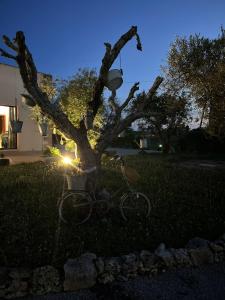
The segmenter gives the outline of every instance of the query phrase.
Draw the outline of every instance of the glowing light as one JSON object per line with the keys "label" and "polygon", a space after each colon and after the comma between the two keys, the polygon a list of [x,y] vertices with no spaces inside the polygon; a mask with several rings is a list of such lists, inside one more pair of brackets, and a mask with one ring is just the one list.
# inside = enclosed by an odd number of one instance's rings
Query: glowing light
{"label": "glowing light", "polygon": [[161,144],[159,144],[160,149],[163,145]]}
{"label": "glowing light", "polygon": [[64,164],[72,164],[72,159],[68,157],[63,157],[63,160]]}

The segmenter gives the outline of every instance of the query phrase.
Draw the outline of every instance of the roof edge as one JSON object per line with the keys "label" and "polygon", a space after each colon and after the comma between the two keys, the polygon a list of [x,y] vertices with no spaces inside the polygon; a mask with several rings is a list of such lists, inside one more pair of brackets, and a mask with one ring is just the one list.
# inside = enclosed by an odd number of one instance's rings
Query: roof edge
{"label": "roof edge", "polygon": [[[18,66],[16,66],[9,64],[0,62],[0,65],[6,66],[18,69],[19,70]],[[53,77],[52,76],[52,75],[48,73],[40,72],[38,71],[37,73],[49,76]]]}

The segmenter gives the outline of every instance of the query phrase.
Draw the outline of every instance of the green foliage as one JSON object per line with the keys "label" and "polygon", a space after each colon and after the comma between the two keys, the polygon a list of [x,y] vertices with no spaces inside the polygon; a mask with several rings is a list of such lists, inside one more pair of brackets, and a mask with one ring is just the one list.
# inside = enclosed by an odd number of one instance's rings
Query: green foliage
{"label": "green foliage", "polygon": [[[167,80],[167,84],[172,90],[176,89],[179,93],[182,90],[188,91],[195,101],[195,103],[202,111],[201,119],[205,118],[209,120],[209,129],[212,134],[220,135],[224,136],[225,123],[224,119],[225,109],[225,90],[224,86],[225,68],[225,54],[224,50],[225,44],[225,33],[223,27],[218,38],[211,39],[198,35],[192,35],[188,38],[180,38],[179,36],[171,46],[168,57],[168,66],[164,69]],[[200,124],[202,125],[202,119]]]}
{"label": "green foliage", "polygon": [[53,156],[58,157],[61,155],[60,150],[58,148],[54,147],[49,147],[50,154]]}
{"label": "green foliage", "polygon": [[[89,222],[82,225],[71,227],[63,224],[60,237],[59,252],[57,257],[58,263],[61,267],[66,259],[75,257],[86,251],[90,251],[100,255],[117,255],[145,249],[153,250],[162,240],[170,247],[182,247],[191,238],[195,236],[211,239],[215,239],[225,231],[224,217],[225,213],[225,204],[223,200],[225,196],[224,184],[225,178],[225,172],[221,169],[212,170],[180,167],[166,158],[139,155],[126,158],[127,164],[137,170],[141,175],[141,179],[136,185],[137,190],[142,191],[150,197],[153,207],[150,219],[144,219],[140,222],[132,221],[126,223],[121,218],[118,209],[114,209],[104,218],[100,218],[95,211]],[[0,264],[14,266],[38,266],[51,263],[52,256],[55,244],[54,238],[58,220],[57,203],[62,191],[63,177],[63,170],[55,169],[41,163],[25,164],[6,167],[1,167],[0,178],[1,201],[0,206],[0,238],[1,242],[0,249]],[[119,169],[114,162],[104,159],[102,182],[113,193],[123,182]]]}
{"label": "green foliage", "polygon": [[146,132],[158,137],[163,145],[165,150],[169,151],[172,145],[174,147],[179,135],[183,134],[185,127],[188,122],[189,118],[190,108],[188,101],[185,97],[180,97],[169,94],[165,92],[160,95],[154,97],[147,108],[148,112],[153,112],[156,114],[153,116],[147,117],[139,124],[141,129]]}
{"label": "green foliage", "polygon": [[[79,69],[77,73],[69,80],[62,83],[60,90],[60,103],[64,112],[65,112],[71,122],[78,128],[80,122],[84,116],[87,110],[87,106],[88,102],[92,99],[92,96],[94,85],[97,79],[97,75],[94,70],[84,69]],[[99,130],[102,126],[103,118],[103,108],[101,108],[94,121],[94,126],[93,130],[88,130],[88,137],[91,144],[94,148],[96,141],[99,136]]]}
{"label": "green foliage", "polygon": [[118,137],[117,138],[111,145],[112,147],[127,148],[138,148],[139,144],[138,146],[139,141],[139,137],[136,131],[135,131],[130,127],[129,127]]}
{"label": "green foliage", "polygon": [[176,97],[172,95],[166,93],[161,94],[161,95],[154,97],[153,101],[150,103],[149,108],[152,111],[156,113],[155,116],[146,119],[153,123],[157,122],[158,126],[165,128],[168,128],[168,130],[173,129],[180,125],[185,123],[185,121],[187,121],[189,109],[187,99],[183,97]]}
{"label": "green foliage", "polygon": [[[42,91],[46,93],[51,101],[58,100],[63,110],[70,120],[75,127],[79,127],[81,121],[86,113],[87,107],[88,102],[91,101],[94,85],[97,79],[97,75],[94,70],[84,69],[79,69],[77,73],[68,80],[62,80],[58,79],[54,80],[49,76],[43,76],[43,77],[40,83],[40,87]],[[104,109],[102,107],[96,117],[94,122],[94,126],[93,130],[88,130],[88,136],[91,146],[94,147],[99,136],[99,131],[102,126]],[[58,130],[52,121],[48,120],[51,128],[55,128],[56,133],[60,135],[65,139],[66,143],[66,149],[71,150],[75,149],[75,142],[66,138],[64,134]],[[31,108],[32,114],[32,118],[36,120],[36,121],[40,121],[45,118],[41,112],[40,107],[36,105],[35,107]]]}
{"label": "green foliage", "polygon": [[[46,93],[50,101],[53,101],[54,99],[57,95],[57,89],[59,84],[59,80],[53,80],[52,76],[51,75],[41,74],[39,86],[40,87],[42,91]],[[35,107],[31,107],[31,115],[32,119],[36,120],[37,122],[42,121],[44,116],[43,115],[39,106],[37,105],[33,106]],[[49,121],[51,120],[47,120],[51,123],[53,123]]]}
{"label": "green foliage", "polygon": [[199,129],[194,129],[181,136],[177,144],[177,149],[179,152],[186,153],[207,154],[221,154],[225,153],[225,139],[217,138],[219,137],[212,136],[205,130],[201,128],[197,128]]}
{"label": "green foliage", "polygon": [[78,126],[80,121],[85,113],[87,108],[87,104],[90,100],[92,98],[92,94],[93,88],[97,78],[96,72],[93,70],[84,69],[80,69],[70,80],[64,82],[61,88],[60,95],[60,102],[64,110],[67,114],[69,118],[74,125]]}

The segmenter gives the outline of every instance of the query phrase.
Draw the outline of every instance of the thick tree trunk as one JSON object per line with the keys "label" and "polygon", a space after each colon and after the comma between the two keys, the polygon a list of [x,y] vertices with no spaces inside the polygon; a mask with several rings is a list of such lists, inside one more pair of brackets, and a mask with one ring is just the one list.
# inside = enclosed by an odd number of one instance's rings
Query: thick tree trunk
{"label": "thick tree trunk", "polygon": [[224,136],[225,128],[225,121],[224,117],[225,113],[225,108],[224,99],[220,97],[214,97],[210,102],[209,121],[208,125],[209,131],[212,134],[217,136],[222,137]]}
{"label": "thick tree trunk", "polygon": [[203,105],[202,112],[200,122],[199,128],[202,128],[203,120],[205,115],[205,111],[207,107],[207,102],[205,102],[204,107]]}
{"label": "thick tree trunk", "polygon": [[86,137],[84,135],[79,142],[76,139],[77,146],[78,156],[80,159],[81,166],[82,170],[87,170],[96,167],[97,163],[97,156],[95,152],[91,147]]}
{"label": "thick tree trunk", "polygon": [[86,189],[88,192],[95,193],[97,185],[97,180],[99,176],[101,164],[101,153],[96,153],[96,151],[92,149],[87,138],[84,135],[81,141],[77,142],[78,157],[80,158],[80,165],[82,172],[84,172],[87,176],[87,180]]}
{"label": "thick tree trunk", "polygon": [[36,67],[31,54],[25,42],[25,36],[20,30],[16,34],[16,38],[12,41],[7,37],[3,35],[3,40],[6,45],[16,53],[12,55],[0,48],[0,55],[15,60],[19,67],[22,80],[25,88],[34,101],[39,107],[44,115],[51,119],[57,128],[68,138],[75,141],[77,145],[78,155],[81,161],[80,172],[86,174],[89,178],[90,185],[89,190],[94,189],[97,176],[101,163],[101,154],[104,150],[119,134],[136,120],[145,116],[145,109],[157,90],[163,80],[161,77],[157,77],[152,86],[147,93],[142,92],[130,113],[124,117],[124,111],[135,97],[134,94],[139,88],[139,83],[135,83],[131,89],[129,94],[124,103],[120,107],[115,100],[116,93],[112,93],[111,100],[111,104],[113,112],[111,120],[108,120],[108,124],[102,133],[95,152],[91,147],[87,137],[88,128],[85,125],[84,121],[89,115],[89,119],[93,121],[103,102],[104,97],[102,97],[103,91],[107,83],[108,72],[122,49],[131,39],[135,37],[137,42],[137,49],[142,50],[140,39],[137,30],[137,26],[133,26],[124,34],[123,34],[113,46],[109,43],[105,43],[106,50],[102,62],[98,78],[93,91],[93,95],[88,104],[88,108],[85,115],[80,121],[80,125],[78,128],[73,125],[63,111],[57,101],[52,103],[46,93],[42,91],[38,84],[38,75]]}

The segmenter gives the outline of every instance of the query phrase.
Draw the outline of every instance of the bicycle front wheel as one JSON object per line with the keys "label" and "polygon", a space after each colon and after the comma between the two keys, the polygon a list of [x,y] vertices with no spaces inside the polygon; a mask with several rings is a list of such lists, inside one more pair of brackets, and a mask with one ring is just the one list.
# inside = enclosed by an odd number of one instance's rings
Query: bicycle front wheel
{"label": "bicycle front wheel", "polygon": [[63,198],[59,205],[59,216],[61,220],[65,223],[72,225],[79,225],[85,223],[90,217],[92,213],[92,200],[89,194],[84,192],[71,192],[63,197]]}
{"label": "bicycle front wheel", "polygon": [[139,192],[132,192],[127,194],[121,198],[120,209],[120,210],[122,217],[125,221],[137,219],[140,219],[149,217],[151,210],[151,202],[149,198],[144,194]]}

